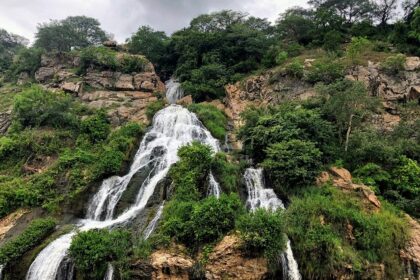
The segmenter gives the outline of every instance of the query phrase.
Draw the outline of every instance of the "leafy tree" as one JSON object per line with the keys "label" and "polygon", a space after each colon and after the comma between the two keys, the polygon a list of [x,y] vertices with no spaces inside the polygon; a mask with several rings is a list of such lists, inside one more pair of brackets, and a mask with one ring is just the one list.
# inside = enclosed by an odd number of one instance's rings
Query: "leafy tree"
{"label": "leafy tree", "polygon": [[396,187],[401,193],[401,194],[410,198],[417,197],[420,193],[420,166],[417,162],[406,157],[401,157],[399,166],[395,168],[392,172],[393,179],[393,183]]}
{"label": "leafy tree", "polygon": [[107,35],[105,33],[100,27],[99,21],[93,18],[82,16],[77,16],[73,17],[69,17],[60,21],[55,20],[45,23],[39,25],[34,46],[50,51],[69,51],[73,48],[82,48],[93,45],[98,45],[107,39]]}
{"label": "leafy tree", "polygon": [[142,26],[138,28],[137,32],[133,34],[131,38],[127,40],[128,46],[129,51],[132,53],[145,55],[152,63],[159,65],[163,56],[165,55],[166,49],[169,42],[169,39],[164,32],[160,31],[156,31],[149,26]]}
{"label": "leafy tree", "polygon": [[313,19],[313,15],[312,11],[298,7],[286,10],[280,17],[277,21],[277,31],[282,39],[297,42],[303,45],[307,45],[313,40],[315,35],[314,33],[315,27]]}
{"label": "leafy tree", "polygon": [[248,213],[238,218],[236,226],[240,233],[240,236],[244,243],[242,247],[248,255],[257,255],[263,253],[270,261],[274,261],[285,248],[286,243],[285,226],[283,213],[281,211],[271,212],[264,209],[259,209],[255,212]]}
{"label": "leafy tree", "polygon": [[118,230],[109,231],[108,229],[104,229],[100,230],[92,230],[78,233],[73,239],[70,248],[70,256],[74,259],[77,270],[81,272],[85,279],[103,279],[106,271],[108,262],[115,261],[121,261],[128,255],[132,248],[130,232],[126,231]]}
{"label": "leafy tree", "polygon": [[[340,142],[344,144],[344,148],[347,153],[349,145],[349,140],[352,130],[360,125],[362,121],[378,108],[379,100],[369,95],[363,83],[344,80],[328,86],[321,86],[317,88],[326,98],[324,109],[327,114],[332,117],[337,124],[338,128]],[[345,141],[342,140],[344,134]]]}
{"label": "leafy tree", "polygon": [[368,18],[370,18],[372,13],[375,8],[371,1],[367,0],[342,0],[338,1],[332,0],[311,0],[307,2],[317,9],[321,8],[334,10],[341,17],[348,23],[351,23]]}
{"label": "leafy tree", "polygon": [[286,189],[294,188],[311,184],[317,176],[321,166],[321,153],[311,141],[291,140],[270,145],[266,150],[267,156],[262,165],[271,179],[275,182],[279,189],[283,188]]}
{"label": "leafy tree", "polygon": [[28,44],[28,40],[21,36],[7,32],[6,30],[0,28],[0,73],[5,72],[9,68],[13,61],[13,56],[23,47]]}
{"label": "leafy tree", "polygon": [[385,26],[389,20],[391,20],[395,15],[395,10],[397,9],[398,1],[396,0],[381,0],[376,4],[375,11],[376,17],[378,18],[380,22],[380,26]]}

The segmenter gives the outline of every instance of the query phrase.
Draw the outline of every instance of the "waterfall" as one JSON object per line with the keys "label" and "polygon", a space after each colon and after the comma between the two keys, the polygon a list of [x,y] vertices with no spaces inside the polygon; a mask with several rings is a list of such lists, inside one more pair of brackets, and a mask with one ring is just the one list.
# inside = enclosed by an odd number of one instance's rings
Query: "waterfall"
{"label": "waterfall", "polygon": [[154,231],[161,216],[162,215],[165,201],[163,201],[161,205],[159,207],[157,212],[155,216],[146,228],[143,233],[144,239],[148,239],[150,236]]}
{"label": "waterfall", "polygon": [[[113,226],[126,224],[136,217],[144,208],[154,192],[156,186],[167,174],[172,164],[178,161],[177,151],[181,147],[193,142],[198,141],[211,147],[215,153],[220,150],[219,143],[202,124],[195,115],[179,105],[170,105],[157,113],[154,118],[152,128],[145,134],[128,173],[122,177],[114,176],[103,181],[102,185],[91,201],[87,211],[86,219],[80,221],[77,226],[79,231],[85,231],[92,229],[108,228]],[[66,257],[75,231],[62,236],[48,245],[36,258],[30,267],[26,277],[27,280],[56,280],[57,273],[65,257]],[[148,171],[148,175],[142,184],[137,195],[135,203],[118,217],[113,218],[115,207],[126,189],[132,177],[143,168]],[[169,92],[173,92],[180,85],[173,81],[167,83]],[[69,280],[65,277],[58,280]]]}
{"label": "waterfall", "polygon": [[0,280],[4,279],[3,278],[3,270],[5,266],[2,264],[0,264]]}
{"label": "waterfall", "polygon": [[220,197],[221,189],[219,184],[214,177],[214,176],[211,171],[209,174],[209,188],[208,195],[213,195],[217,197],[218,198]]}
{"label": "waterfall", "polygon": [[[278,209],[285,209],[283,202],[277,197],[273,189],[269,189],[265,188],[262,169],[248,168],[244,174],[244,178],[248,193],[247,205],[252,212],[259,208],[263,208],[267,210],[274,211]],[[286,248],[285,252],[281,256],[282,261],[283,273],[283,279],[292,280],[300,280],[301,276],[299,272],[297,263],[293,255],[291,247],[290,240],[287,240]]]}
{"label": "waterfall", "polygon": [[167,91],[166,93],[166,97],[169,103],[171,104],[175,104],[177,100],[182,99],[180,98],[184,97],[184,91],[181,87],[181,84],[172,78],[166,82]]}
{"label": "waterfall", "polygon": [[113,278],[114,274],[114,267],[113,265],[109,263],[107,269],[104,279],[105,280],[113,280],[114,276]]}

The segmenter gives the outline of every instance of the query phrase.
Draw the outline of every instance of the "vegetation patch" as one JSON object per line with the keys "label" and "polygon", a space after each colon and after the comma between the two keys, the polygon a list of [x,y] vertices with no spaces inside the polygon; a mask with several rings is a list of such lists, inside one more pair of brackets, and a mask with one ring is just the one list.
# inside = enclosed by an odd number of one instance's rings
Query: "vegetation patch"
{"label": "vegetation patch", "polygon": [[194,112],[207,129],[209,130],[214,137],[224,142],[226,136],[227,118],[222,111],[215,106],[211,104],[200,103],[198,104],[192,104],[187,108],[191,111]]}

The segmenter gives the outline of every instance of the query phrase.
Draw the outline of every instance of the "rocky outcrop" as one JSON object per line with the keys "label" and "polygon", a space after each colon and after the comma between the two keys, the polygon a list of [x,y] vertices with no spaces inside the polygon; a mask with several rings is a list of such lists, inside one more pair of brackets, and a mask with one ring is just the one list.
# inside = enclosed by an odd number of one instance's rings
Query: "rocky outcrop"
{"label": "rocky outcrop", "polygon": [[407,215],[407,219],[409,224],[410,239],[409,239],[406,247],[400,254],[404,264],[406,279],[413,280],[420,280],[420,226],[419,222],[418,222]]}
{"label": "rocky outcrop", "polygon": [[11,111],[6,111],[8,112],[0,112],[0,136],[6,133],[11,124]]}
{"label": "rocky outcrop", "polygon": [[345,192],[350,192],[358,194],[361,198],[365,205],[367,209],[374,211],[379,211],[381,207],[381,203],[373,191],[367,185],[353,183],[351,173],[347,170],[343,168],[331,167],[329,172],[322,172],[320,176],[317,179],[318,185],[322,185],[330,181],[338,188],[339,188]]}
{"label": "rocky outcrop", "polygon": [[[148,119],[145,113],[148,104],[157,100],[156,94],[165,91],[165,86],[160,80],[155,72],[152,64],[147,62],[142,73],[132,73],[128,74],[115,71],[100,71],[94,68],[89,68],[84,76],[77,75],[75,69],[80,65],[80,58],[76,56],[68,54],[51,54],[49,55],[43,55],[41,61],[41,67],[35,72],[35,79],[46,87],[54,90],[58,89],[70,93],[84,101],[89,107],[106,109],[114,126],[118,126],[127,121],[133,121],[148,124]],[[117,59],[123,59],[131,54],[121,53],[117,53]],[[110,49],[115,45],[110,43]]]}
{"label": "rocky outcrop", "polygon": [[19,209],[12,213],[1,219],[0,220],[0,241],[2,241],[8,232],[14,227],[21,217],[28,213],[30,211],[23,209]]}
{"label": "rocky outcrop", "polygon": [[152,279],[161,280],[178,280],[189,279],[189,273],[193,266],[194,262],[190,257],[180,251],[171,252],[160,250],[151,254],[151,265],[153,269],[152,275]]}
{"label": "rocky outcrop", "polygon": [[245,257],[240,248],[241,240],[235,235],[230,235],[223,238],[223,240],[214,248],[212,253],[209,255],[207,265],[205,266],[206,272],[206,279],[212,280],[231,279],[254,280],[261,279],[265,279],[268,274],[267,260],[261,257],[257,258],[249,258]]}

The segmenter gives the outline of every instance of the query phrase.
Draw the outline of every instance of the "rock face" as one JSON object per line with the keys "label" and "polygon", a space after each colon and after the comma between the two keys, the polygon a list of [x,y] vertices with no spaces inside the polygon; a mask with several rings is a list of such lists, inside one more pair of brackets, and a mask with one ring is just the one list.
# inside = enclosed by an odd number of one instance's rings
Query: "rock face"
{"label": "rock face", "polygon": [[407,215],[408,220],[410,228],[410,240],[409,240],[406,248],[401,253],[401,257],[404,262],[405,274],[407,275],[406,279],[413,280],[420,280],[420,225],[418,222]]}
{"label": "rock face", "polygon": [[6,133],[11,123],[11,111],[7,111],[9,112],[0,112],[0,136]]}
{"label": "rock face", "polygon": [[21,217],[29,212],[28,210],[20,209],[16,211],[1,219],[0,220],[0,241],[2,241],[7,233],[15,226],[17,222]]}
{"label": "rock face", "polygon": [[205,268],[206,270],[206,279],[216,280],[227,279],[237,279],[250,280],[265,279],[268,274],[267,261],[265,258],[246,258],[239,248],[240,243],[240,239],[234,235],[223,237],[223,240],[217,245],[209,256],[208,262]]}
{"label": "rock face", "polygon": [[194,262],[191,258],[179,252],[174,253],[163,251],[156,251],[151,256],[151,265],[153,269],[152,275],[152,279],[161,280],[178,280],[189,279],[189,271],[192,269]]}
{"label": "rock face", "polygon": [[[40,83],[51,89],[59,89],[71,93],[75,96],[86,102],[89,107],[96,108],[103,108],[107,109],[113,125],[118,126],[127,121],[133,121],[147,124],[148,120],[145,114],[146,108],[149,103],[157,100],[156,93],[160,93],[165,91],[165,86],[154,71],[153,65],[149,62],[146,66],[144,72],[127,74],[111,71],[100,71],[90,68],[84,76],[80,76],[76,75],[74,69],[80,65],[80,58],[65,54],[57,54],[55,55],[43,55],[41,61],[41,68],[36,71],[35,75],[35,79]],[[123,53],[118,53],[116,56],[122,58],[130,55]],[[115,48],[111,41],[109,47]],[[0,117],[0,133],[1,131],[1,115]]]}

